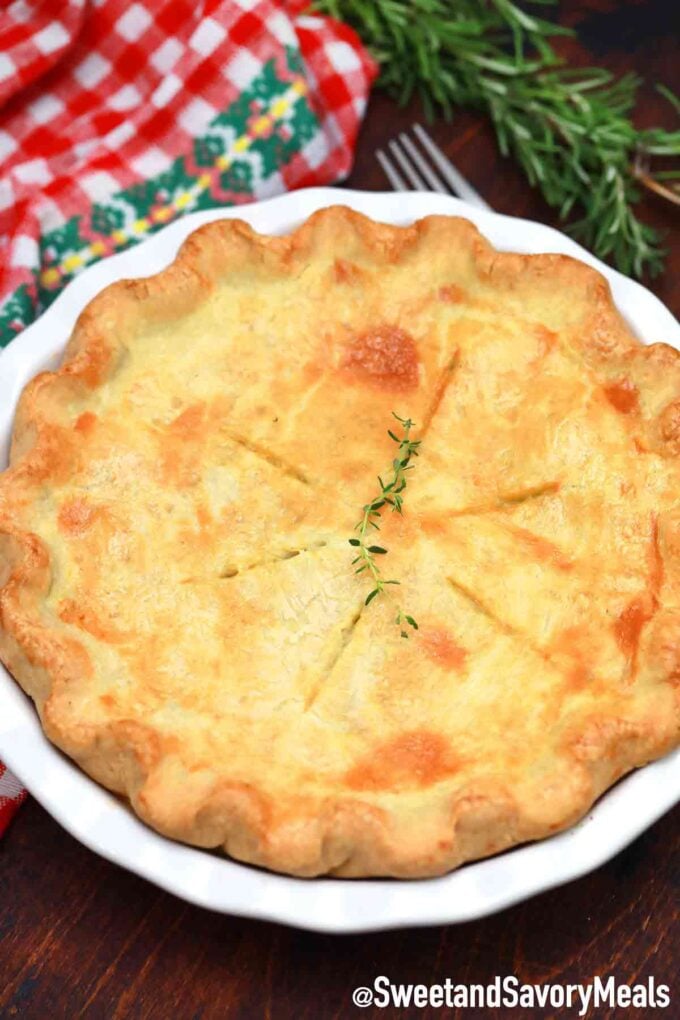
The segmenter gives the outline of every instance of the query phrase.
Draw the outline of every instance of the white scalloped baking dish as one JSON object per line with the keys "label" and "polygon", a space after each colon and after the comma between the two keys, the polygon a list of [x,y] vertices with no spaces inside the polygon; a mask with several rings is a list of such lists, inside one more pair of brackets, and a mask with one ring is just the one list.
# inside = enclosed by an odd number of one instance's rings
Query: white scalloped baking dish
{"label": "white scalloped baking dish", "polygon": [[[590,871],[611,857],[680,800],[680,750],[626,777],[598,801],[585,820],[560,835],[464,867],[442,878],[416,881],[379,880],[298,879],[267,873],[211,853],[168,841],[141,823],[122,802],[91,780],[46,740],[31,702],[0,665],[0,756],[58,822],[90,849],[191,902],[226,913],[271,920],[327,932],[354,932],[405,926],[460,922],[478,918]],[[15,405],[22,388],[37,372],[56,365],[79,312],[97,292],[116,279],[154,274],[168,264],[189,232],[215,218],[240,217],[264,233],[286,233],[322,206],[341,203],[391,224],[406,224],[431,213],[462,215],[473,221],[497,248],[527,253],[558,252],[573,255],[598,268],[609,280],[616,305],[643,342],[663,341],[680,349],[680,324],[648,290],[607,267],[560,232],[537,223],[481,211],[447,195],[371,193],[312,188],[248,206],[194,213],[171,225],[142,244],[91,267],[70,284],[46,312],[0,355],[0,467],[6,460]]]}

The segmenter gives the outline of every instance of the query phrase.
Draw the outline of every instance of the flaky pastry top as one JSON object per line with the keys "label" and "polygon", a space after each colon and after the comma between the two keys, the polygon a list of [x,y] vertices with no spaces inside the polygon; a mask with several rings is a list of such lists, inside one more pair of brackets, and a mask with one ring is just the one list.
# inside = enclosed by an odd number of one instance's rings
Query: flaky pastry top
{"label": "flaky pastry top", "polygon": [[[18,407],[10,467],[0,478],[0,657],[35,702],[48,737],[162,834],[295,875],[431,875],[570,825],[622,774],[666,752],[678,742],[680,711],[680,354],[665,344],[641,345],[617,313],[602,275],[569,257],[499,253],[464,219],[432,216],[404,228],[376,223],[341,206],[319,211],[288,237],[259,236],[240,220],[215,221],[192,234],[164,273],[109,286],[81,314],[59,370],[38,376],[27,388]],[[381,540],[402,601],[420,624],[408,641],[400,637],[389,598],[364,605],[368,583],[352,571],[348,538],[394,453],[392,411],[415,420],[421,453],[408,479],[403,515],[383,513]]]}

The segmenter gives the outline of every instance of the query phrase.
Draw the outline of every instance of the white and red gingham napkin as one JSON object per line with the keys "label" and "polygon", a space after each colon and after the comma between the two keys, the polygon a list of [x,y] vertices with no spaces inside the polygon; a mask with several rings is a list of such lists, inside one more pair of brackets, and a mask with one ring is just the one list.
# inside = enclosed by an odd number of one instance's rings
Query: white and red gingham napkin
{"label": "white and red gingham napkin", "polygon": [[26,797],[26,792],[16,778],[6,768],[0,760],[0,836],[2,836],[14,814]]}
{"label": "white and red gingham napkin", "polygon": [[[333,20],[307,13],[308,0],[11,0],[0,9],[0,347],[6,345],[50,303],[68,281],[94,261],[139,242],[185,212],[261,199],[292,188],[335,182],[350,172],[356,138],[376,67],[351,29]],[[0,763],[0,835],[24,796],[19,785]]]}

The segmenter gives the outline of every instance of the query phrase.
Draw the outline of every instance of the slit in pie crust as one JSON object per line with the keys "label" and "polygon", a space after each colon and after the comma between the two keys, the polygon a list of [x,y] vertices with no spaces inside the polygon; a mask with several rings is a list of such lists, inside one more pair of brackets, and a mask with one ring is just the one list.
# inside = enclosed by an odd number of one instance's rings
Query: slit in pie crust
{"label": "slit in pie crust", "polygon": [[[0,656],[37,706],[47,736],[99,782],[125,796],[142,819],[168,836],[292,875],[425,877],[564,828],[578,819],[616,778],[678,744],[680,683],[680,354],[662,342],[645,348],[630,334],[601,275],[569,257],[500,254],[464,219],[431,216],[407,228],[389,227],[337,206],[317,213],[289,237],[265,237],[234,219],[213,223],[191,234],[173,265],[155,277],[113,284],[81,314],[59,371],[40,375],[25,389],[17,414],[10,467],[0,478]],[[421,454],[409,476],[403,515],[383,515],[381,535],[402,600],[421,628],[402,640],[387,599],[365,606],[366,582],[353,574],[348,537],[395,450],[387,434],[393,411],[416,420]]]}

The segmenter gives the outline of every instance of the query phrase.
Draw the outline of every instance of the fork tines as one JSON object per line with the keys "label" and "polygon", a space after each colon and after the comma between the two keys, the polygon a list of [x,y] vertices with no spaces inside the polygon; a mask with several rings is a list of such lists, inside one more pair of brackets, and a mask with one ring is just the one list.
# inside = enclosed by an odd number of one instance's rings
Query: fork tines
{"label": "fork tines", "polygon": [[390,151],[400,170],[383,150],[376,150],[376,156],[393,189],[397,191],[418,190],[439,192],[445,194],[453,194],[480,208],[491,209],[478,193],[460,173],[420,124],[414,124],[413,132],[420,145],[420,150],[412,138],[404,132],[388,143]]}

